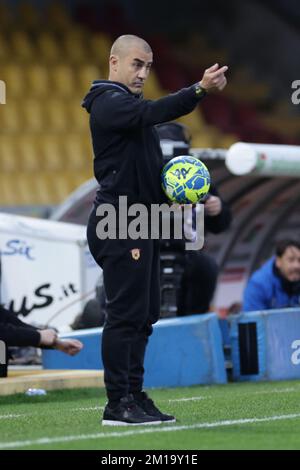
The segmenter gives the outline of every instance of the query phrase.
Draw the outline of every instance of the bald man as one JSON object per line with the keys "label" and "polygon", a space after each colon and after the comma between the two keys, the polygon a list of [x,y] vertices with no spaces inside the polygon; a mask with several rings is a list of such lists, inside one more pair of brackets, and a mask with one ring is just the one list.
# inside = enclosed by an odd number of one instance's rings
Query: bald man
{"label": "bald man", "polygon": [[162,413],[143,390],[145,349],[153,326],[160,316],[159,251],[159,239],[115,239],[109,235],[105,240],[99,233],[100,222],[105,203],[111,204],[119,215],[119,196],[126,196],[128,207],[135,203],[143,203],[148,209],[153,205],[167,202],[160,185],[160,175],[163,164],[161,151],[155,125],[178,118],[191,112],[211,88],[222,90],[226,84],[225,73],[228,67],[216,64],[206,70],[200,82],[155,101],[144,100],[142,92],[153,62],[153,54],[150,46],[145,40],[133,35],[123,35],[114,42],[109,59],[109,80],[95,80],[82,105],[90,114],[90,124],[94,153],[94,174],[100,185],[88,223],[87,234],[90,250],[96,261],[103,270],[107,302],[107,317],[102,336],[102,353],[104,368],[104,377],[108,401],[103,414],[102,425],[144,425],[175,421],[174,416]]}

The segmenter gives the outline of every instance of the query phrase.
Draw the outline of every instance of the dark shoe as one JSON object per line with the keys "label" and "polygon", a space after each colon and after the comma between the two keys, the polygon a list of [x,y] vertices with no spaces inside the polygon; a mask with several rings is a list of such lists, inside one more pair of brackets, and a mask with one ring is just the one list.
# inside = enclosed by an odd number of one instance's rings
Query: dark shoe
{"label": "dark shoe", "polygon": [[145,392],[140,392],[136,394],[135,395],[135,400],[139,407],[141,408],[149,415],[160,420],[162,422],[166,422],[171,423],[176,422],[176,418],[174,416],[163,413],[156,407],[153,401],[148,396]]}
{"label": "dark shoe", "polygon": [[161,420],[156,417],[150,416],[137,404],[132,395],[128,395],[128,396],[121,398],[117,406],[113,407],[113,408],[106,404],[103,415],[102,425],[120,426],[129,425],[152,425],[161,424]]}

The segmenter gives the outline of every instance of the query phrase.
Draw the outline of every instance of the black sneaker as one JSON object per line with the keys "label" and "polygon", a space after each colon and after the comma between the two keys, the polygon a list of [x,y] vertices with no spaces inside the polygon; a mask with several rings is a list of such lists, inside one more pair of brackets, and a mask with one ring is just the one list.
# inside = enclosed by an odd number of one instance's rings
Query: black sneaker
{"label": "black sneaker", "polygon": [[154,416],[150,416],[137,404],[132,395],[128,395],[128,396],[121,398],[120,401],[116,407],[112,408],[107,404],[105,408],[103,414],[102,425],[120,426],[135,425],[154,425],[161,424],[161,420]]}
{"label": "black sneaker", "polygon": [[153,401],[148,396],[145,392],[140,392],[136,394],[135,395],[135,400],[139,407],[141,408],[149,415],[160,420],[162,422],[166,422],[171,423],[176,422],[176,418],[174,416],[163,413],[157,408]]}

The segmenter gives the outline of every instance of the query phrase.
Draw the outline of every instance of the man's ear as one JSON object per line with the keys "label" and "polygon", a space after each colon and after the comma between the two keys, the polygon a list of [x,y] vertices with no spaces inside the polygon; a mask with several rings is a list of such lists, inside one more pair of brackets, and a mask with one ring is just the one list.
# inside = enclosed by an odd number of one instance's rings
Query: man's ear
{"label": "man's ear", "polygon": [[115,55],[111,55],[109,60],[111,68],[115,73],[117,70],[118,64],[118,60],[119,60],[117,56]]}

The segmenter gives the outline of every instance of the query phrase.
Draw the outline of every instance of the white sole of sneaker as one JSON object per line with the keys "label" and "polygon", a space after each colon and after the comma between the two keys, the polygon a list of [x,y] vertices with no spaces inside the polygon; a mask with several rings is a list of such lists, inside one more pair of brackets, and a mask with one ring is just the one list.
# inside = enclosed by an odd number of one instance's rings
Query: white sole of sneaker
{"label": "white sole of sneaker", "polygon": [[145,422],[141,423],[129,423],[122,421],[106,420],[102,420],[102,425],[105,426],[137,426],[154,425],[158,425],[162,423],[162,421]]}

